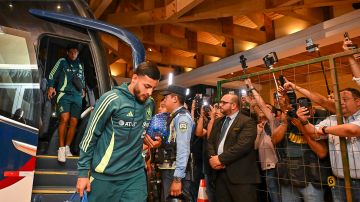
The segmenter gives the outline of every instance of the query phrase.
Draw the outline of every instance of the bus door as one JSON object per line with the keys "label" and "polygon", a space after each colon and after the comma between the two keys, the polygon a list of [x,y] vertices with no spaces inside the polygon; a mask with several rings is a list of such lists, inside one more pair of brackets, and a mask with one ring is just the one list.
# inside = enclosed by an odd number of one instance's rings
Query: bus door
{"label": "bus door", "polygon": [[38,138],[38,129],[41,122],[39,118],[40,108],[40,104],[39,75],[34,48],[31,42],[31,37],[29,33],[11,28],[0,26],[0,125],[0,199],[10,199],[13,201],[30,201],[31,197],[31,189],[33,181],[35,166],[35,160]]}

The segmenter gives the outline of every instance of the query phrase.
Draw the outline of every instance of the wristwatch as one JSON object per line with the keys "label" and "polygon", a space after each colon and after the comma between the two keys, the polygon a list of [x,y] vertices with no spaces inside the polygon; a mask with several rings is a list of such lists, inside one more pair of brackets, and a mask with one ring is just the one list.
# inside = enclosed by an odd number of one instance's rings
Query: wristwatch
{"label": "wristwatch", "polygon": [[178,177],[174,176],[173,179],[173,181],[177,182],[181,182],[182,178],[180,177]]}
{"label": "wristwatch", "polygon": [[326,135],[328,134],[326,131],[327,126],[323,126],[322,129],[323,134]]}
{"label": "wristwatch", "polygon": [[257,90],[253,87],[253,88],[248,89],[250,90],[246,90],[250,93],[253,91],[251,90],[255,90],[255,91]]}
{"label": "wristwatch", "polygon": [[310,123],[309,122],[308,120],[304,121],[300,120],[301,124],[304,126]]}

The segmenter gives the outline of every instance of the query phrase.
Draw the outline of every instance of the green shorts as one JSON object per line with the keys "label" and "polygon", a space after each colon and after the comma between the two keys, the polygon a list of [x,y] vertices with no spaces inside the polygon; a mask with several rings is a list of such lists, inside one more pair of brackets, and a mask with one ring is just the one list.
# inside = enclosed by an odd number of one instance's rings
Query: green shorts
{"label": "green shorts", "polygon": [[73,95],[60,92],[57,98],[57,113],[59,114],[67,112],[70,112],[72,118],[73,117],[79,119],[82,111],[82,99],[81,95]]}
{"label": "green shorts", "polygon": [[108,202],[146,202],[147,198],[147,187],[145,171],[132,178],[124,180],[118,180],[110,181],[91,178],[91,185],[90,183],[91,190],[88,194],[88,201],[91,202],[103,202],[101,201]]}

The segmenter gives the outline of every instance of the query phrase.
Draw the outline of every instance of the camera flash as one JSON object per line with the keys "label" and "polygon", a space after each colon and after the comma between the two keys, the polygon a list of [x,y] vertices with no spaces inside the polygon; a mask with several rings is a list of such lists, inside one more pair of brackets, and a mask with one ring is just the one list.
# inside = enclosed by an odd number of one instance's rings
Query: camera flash
{"label": "camera flash", "polygon": [[241,91],[241,95],[244,96],[246,96],[247,93],[245,89],[242,89]]}
{"label": "camera flash", "polygon": [[173,73],[169,73],[168,78],[168,84],[169,86],[173,84]]}

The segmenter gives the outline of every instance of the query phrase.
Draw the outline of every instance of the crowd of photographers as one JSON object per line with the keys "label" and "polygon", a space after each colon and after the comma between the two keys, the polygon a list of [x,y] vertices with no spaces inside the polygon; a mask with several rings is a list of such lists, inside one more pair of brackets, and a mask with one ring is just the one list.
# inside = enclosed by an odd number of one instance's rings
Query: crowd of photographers
{"label": "crowd of photographers", "polygon": [[[341,154],[339,137],[346,137],[351,180],[351,184],[353,201],[360,201],[360,93],[358,89],[352,88],[345,88],[340,91],[341,110],[344,124],[337,125],[335,101],[332,96],[327,97],[299,86],[281,76],[278,88],[275,93],[274,105],[265,102],[250,80],[246,78],[247,93],[239,98],[237,95],[224,95],[218,103],[211,105],[209,97],[196,95],[189,110],[195,124],[189,147],[190,151],[186,174],[190,175],[187,179],[191,181],[190,186],[186,192],[187,200],[197,201],[200,179],[206,179],[206,192],[209,202],[220,201],[237,201],[238,197],[245,198],[249,195],[246,201],[303,201],[308,202],[319,201],[345,201],[344,174]],[[348,61],[353,74],[353,80],[360,86],[360,66],[355,57],[349,56]],[[153,162],[146,167],[153,170],[147,174],[154,184],[158,183],[154,175],[160,151],[156,148],[152,158]],[[238,180],[230,173],[230,168],[238,172],[248,172],[241,169],[254,171]],[[252,158],[253,151],[256,151],[258,167],[253,168],[251,163],[243,164],[238,162],[245,162]],[[166,113],[166,107],[162,101],[158,112]],[[255,198],[251,198],[253,192],[252,185],[256,186],[257,192]],[[343,48],[347,50],[351,41],[345,40]],[[150,184],[151,194],[160,190]],[[246,119],[246,124],[239,123],[238,118],[242,120]],[[260,175],[262,180],[260,186],[257,180]],[[257,130],[253,135],[245,132]],[[249,176],[255,179],[251,180],[243,180]],[[247,120],[244,115],[251,118],[252,122]],[[225,137],[221,137],[225,126]],[[162,188],[164,192],[168,192],[167,188]],[[253,121],[256,125],[252,126]]]}

